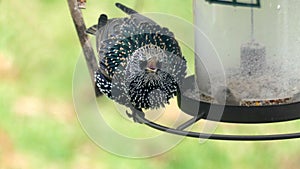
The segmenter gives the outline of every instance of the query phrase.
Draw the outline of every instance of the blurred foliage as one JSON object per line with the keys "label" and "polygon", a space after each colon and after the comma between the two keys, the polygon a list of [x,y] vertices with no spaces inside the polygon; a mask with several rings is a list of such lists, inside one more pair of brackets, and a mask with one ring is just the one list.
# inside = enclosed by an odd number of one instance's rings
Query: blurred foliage
{"label": "blurred foliage", "polygon": [[[24,169],[40,168],[63,168],[82,169],[99,168],[103,169],[120,168],[142,168],[146,169],[159,168],[173,169],[178,168],[219,168],[226,169],[241,168],[246,169],[261,168],[272,169],[299,168],[300,164],[300,154],[299,140],[267,142],[242,142],[208,141],[201,145],[197,139],[186,139],[170,151],[152,158],[142,159],[132,159],[116,156],[101,149],[92,142],[84,132],[80,126],[73,107],[72,92],[72,81],[73,73],[78,57],[82,55],[78,39],[71,19],[66,1],[58,0],[36,0],[26,1],[11,0],[7,1],[0,1],[0,121],[0,168],[20,168]],[[140,12],[161,12],[181,17],[192,23],[192,0],[121,0],[119,2],[132,6]],[[233,133],[265,133],[295,131],[299,129],[300,123],[296,121],[291,123],[269,124],[257,126],[221,124],[216,132]],[[87,9],[83,11],[87,26],[92,25],[96,22],[100,13],[106,13],[111,17],[125,16],[122,12],[116,9],[112,0],[93,1],[89,0],[87,4]],[[192,52],[185,47],[183,51],[189,62],[189,67],[193,67],[193,59]],[[103,100],[108,103],[107,99],[101,98],[99,102]]]}

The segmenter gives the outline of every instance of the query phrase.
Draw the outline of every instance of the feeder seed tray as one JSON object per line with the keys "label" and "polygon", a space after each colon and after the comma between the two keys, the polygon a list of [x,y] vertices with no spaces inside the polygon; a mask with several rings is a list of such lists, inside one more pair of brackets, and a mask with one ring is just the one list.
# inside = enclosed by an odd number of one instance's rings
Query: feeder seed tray
{"label": "feeder seed tray", "polygon": [[[208,113],[211,106],[221,107],[224,105],[217,105],[217,104],[200,101],[185,95],[187,91],[195,87],[195,81],[194,76],[190,76],[185,79],[184,84],[181,93],[178,97],[178,105],[184,113],[193,116],[193,118],[184,123],[175,129],[158,124],[154,122],[150,121],[144,117],[138,116],[139,120],[146,125],[150,127],[155,129],[173,134],[186,136],[189,137],[209,139],[220,140],[245,141],[255,141],[278,140],[300,138],[300,133],[275,134],[271,135],[228,135],[216,134],[200,133],[184,130],[188,127],[200,120],[208,120],[225,122],[236,123],[264,123],[285,121],[299,119],[300,115],[299,111],[300,109],[300,102],[278,105],[252,106],[239,106],[225,105],[223,114],[221,119],[217,119],[209,118]],[[198,108],[198,111],[193,111]]]}

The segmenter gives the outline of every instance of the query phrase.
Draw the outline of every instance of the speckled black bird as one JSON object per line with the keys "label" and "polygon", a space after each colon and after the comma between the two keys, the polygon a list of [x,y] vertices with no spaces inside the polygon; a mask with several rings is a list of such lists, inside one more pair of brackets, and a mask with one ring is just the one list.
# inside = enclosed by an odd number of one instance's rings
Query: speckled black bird
{"label": "speckled black bird", "polygon": [[96,86],[105,94],[110,98],[123,105],[137,109],[135,110],[150,109],[156,109],[164,106],[169,103],[169,99],[176,95],[186,74],[186,61],[182,55],[180,47],[172,32],[166,28],[160,26],[152,20],[121,4],[116,2],[116,6],[129,15],[129,17],[108,19],[105,13],[99,16],[98,24],[91,27],[86,32],[96,36],[96,45],[100,64],[95,76]]}

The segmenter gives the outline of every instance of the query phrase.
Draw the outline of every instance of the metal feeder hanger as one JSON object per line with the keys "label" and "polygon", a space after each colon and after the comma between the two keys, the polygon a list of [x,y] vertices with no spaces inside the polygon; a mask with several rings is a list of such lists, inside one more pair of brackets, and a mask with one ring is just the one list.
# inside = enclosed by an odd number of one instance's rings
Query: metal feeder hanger
{"label": "metal feeder hanger", "polygon": [[235,6],[246,7],[253,7],[260,8],[261,4],[260,6],[260,0],[255,0],[255,2],[248,2],[250,3],[244,2],[240,2],[237,0],[205,0],[208,1],[210,3],[220,4],[225,5]]}

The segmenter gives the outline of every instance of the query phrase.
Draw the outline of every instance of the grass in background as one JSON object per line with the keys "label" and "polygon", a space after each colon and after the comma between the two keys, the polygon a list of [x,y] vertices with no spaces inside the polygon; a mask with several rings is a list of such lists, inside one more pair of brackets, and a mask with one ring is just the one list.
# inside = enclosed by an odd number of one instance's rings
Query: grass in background
{"label": "grass in background", "polygon": [[[68,9],[66,1],[56,0],[32,0],[24,5],[24,1],[11,0],[9,1],[0,1],[0,83],[0,168],[46,168],[63,168],[82,169],[99,168],[103,169],[120,168],[142,168],[146,169],[159,168],[173,169],[178,168],[219,168],[226,169],[241,168],[245,169],[262,168],[284,169],[289,168],[300,168],[300,154],[299,140],[254,143],[250,142],[209,141],[200,145],[197,139],[186,139],[180,144],[168,152],[153,158],[143,159],[128,159],[111,154],[99,148],[85,135],[76,118],[72,100],[72,76],[78,58],[81,54],[79,43]],[[192,23],[192,1],[174,0],[159,1],[155,0],[139,1],[121,0],[119,1],[130,6],[136,6],[138,11],[145,12],[163,12],[181,17]],[[113,6],[115,1],[108,0],[96,1],[89,0],[84,14],[87,26],[92,25],[96,22],[100,13],[107,13],[111,18],[125,15]],[[218,132],[255,133],[286,131],[297,131],[299,127],[299,121],[292,124],[270,125],[261,126],[242,126],[223,125],[218,128]],[[182,48],[191,68],[193,56],[188,48]],[[107,99],[108,106],[113,105]]]}

